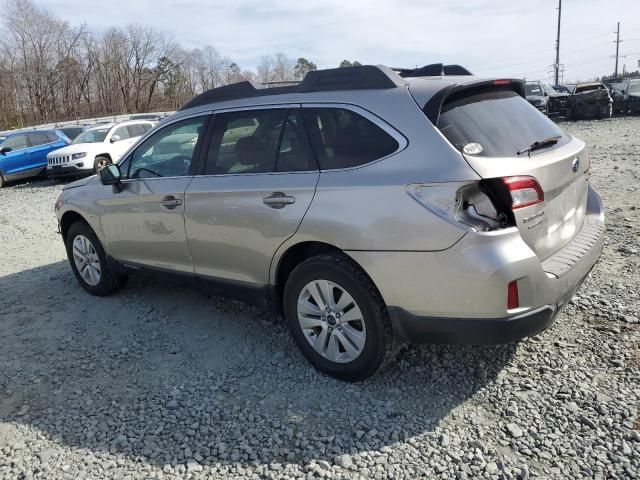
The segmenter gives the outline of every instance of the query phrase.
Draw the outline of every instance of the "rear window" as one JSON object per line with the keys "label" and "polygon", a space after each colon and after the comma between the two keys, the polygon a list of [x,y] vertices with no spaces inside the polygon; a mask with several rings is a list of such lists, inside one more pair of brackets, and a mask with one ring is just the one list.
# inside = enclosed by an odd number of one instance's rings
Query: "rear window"
{"label": "rear window", "polygon": [[[454,147],[463,153],[486,157],[509,157],[528,147],[535,142],[558,134],[562,137],[556,145],[557,146],[568,142],[569,138],[562,130],[523,98],[513,91],[494,90],[481,92],[460,98],[456,97],[453,101],[444,104],[438,122],[438,128]],[[538,152],[548,151],[543,149]]]}

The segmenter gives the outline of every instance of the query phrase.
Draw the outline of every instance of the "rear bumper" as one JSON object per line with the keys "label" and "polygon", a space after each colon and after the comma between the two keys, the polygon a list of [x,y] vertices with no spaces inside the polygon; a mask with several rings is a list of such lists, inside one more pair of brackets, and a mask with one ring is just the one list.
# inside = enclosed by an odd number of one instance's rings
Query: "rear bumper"
{"label": "rear bumper", "polygon": [[80,167],[76,165],[57,165],[55,166],[47,166],[46,171],[48,177],[52,178],[56,177],[73,176],[86,176],[91,175],[94,173],[92,168]]}
{"label": "rear bumper", "polygon": [[[438,252],[347,252],[364,268],[374,281],[387,305],[395,334],[399,339],[412,343],[492,344],[507,343],[538,333],[550,325],[579,288],[599,258],[604,244],[604,217],[602,201],[597,192],[589,187],[586,216],[583,227],[569,244],[542,262],[522,240],[517,231],[490,232],[484,235],[468,234],[449,250]],[[520,308],[507,310],[507,284],[516,279],[519,285]]]}

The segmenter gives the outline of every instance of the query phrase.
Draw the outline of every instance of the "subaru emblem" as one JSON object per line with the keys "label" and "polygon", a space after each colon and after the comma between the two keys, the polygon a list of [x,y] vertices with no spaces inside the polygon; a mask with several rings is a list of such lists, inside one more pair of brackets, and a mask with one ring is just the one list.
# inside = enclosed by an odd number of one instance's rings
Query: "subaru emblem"
{"label": "subaru emblem", "polygon": [[572,163],[572,170],[573,172],[577,172],[579,168],[580,162],[579,158],[575,158]]}

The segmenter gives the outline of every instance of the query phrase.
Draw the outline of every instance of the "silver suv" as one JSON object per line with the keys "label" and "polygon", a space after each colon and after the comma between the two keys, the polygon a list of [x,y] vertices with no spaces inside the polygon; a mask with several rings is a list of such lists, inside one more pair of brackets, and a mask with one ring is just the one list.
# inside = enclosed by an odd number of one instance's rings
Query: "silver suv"
{"label": "silver suv", "polygon": [[72,270],[82,286],[93,295],[108,295],[122,286],[128,271],[142,268],[186,275],[213,287],[215,292],[237,297],[281,311],[300,350],[318,370],[354,382],[372,375],[403,342],[473,343],[478,344],[512,342],[548,328],[596,263],[603,246],[604,218],[601,198],[588,182],[590,161],[584,142],[565,133],[525,100],[522,80],[482,79],[468,75],[425,76],[425,70],[395,72],[385,67],[368,66],[312,72],[297,86],[263,89],[246,82],[206,91],[143,137],[120,160],[95,176],[66,186],[55,206]]}

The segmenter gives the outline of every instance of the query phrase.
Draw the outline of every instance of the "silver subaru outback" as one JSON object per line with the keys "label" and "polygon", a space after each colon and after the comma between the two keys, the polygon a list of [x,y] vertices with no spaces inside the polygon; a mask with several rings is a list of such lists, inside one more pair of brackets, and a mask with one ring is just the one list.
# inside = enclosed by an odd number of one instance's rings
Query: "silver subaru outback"
{"label": "silver subaru outback", "polygon": [[456,66],[440,67],[395,71],[385,67],[369,66],[310,72],[299,85],[266,89],[244,82],[206,91],[139,140],[117,164],[108,166],[96,176],[67,185],[54,206],[71,267],[81,286],[93,295],[107,295],[122,287],[130,270],[147,269],[188,276],[226,296],[233,296],[282,312],[300,351],[319,370],[348,381],[363,380],[380,368],[403,342],[492,344],[516,341],[548,328],[597,262],[603,246],[604,218],[601,197],[589,184],[589,156],[584,142],[564,132],[525,100],[523,81],[510,79],[480,79]]}

